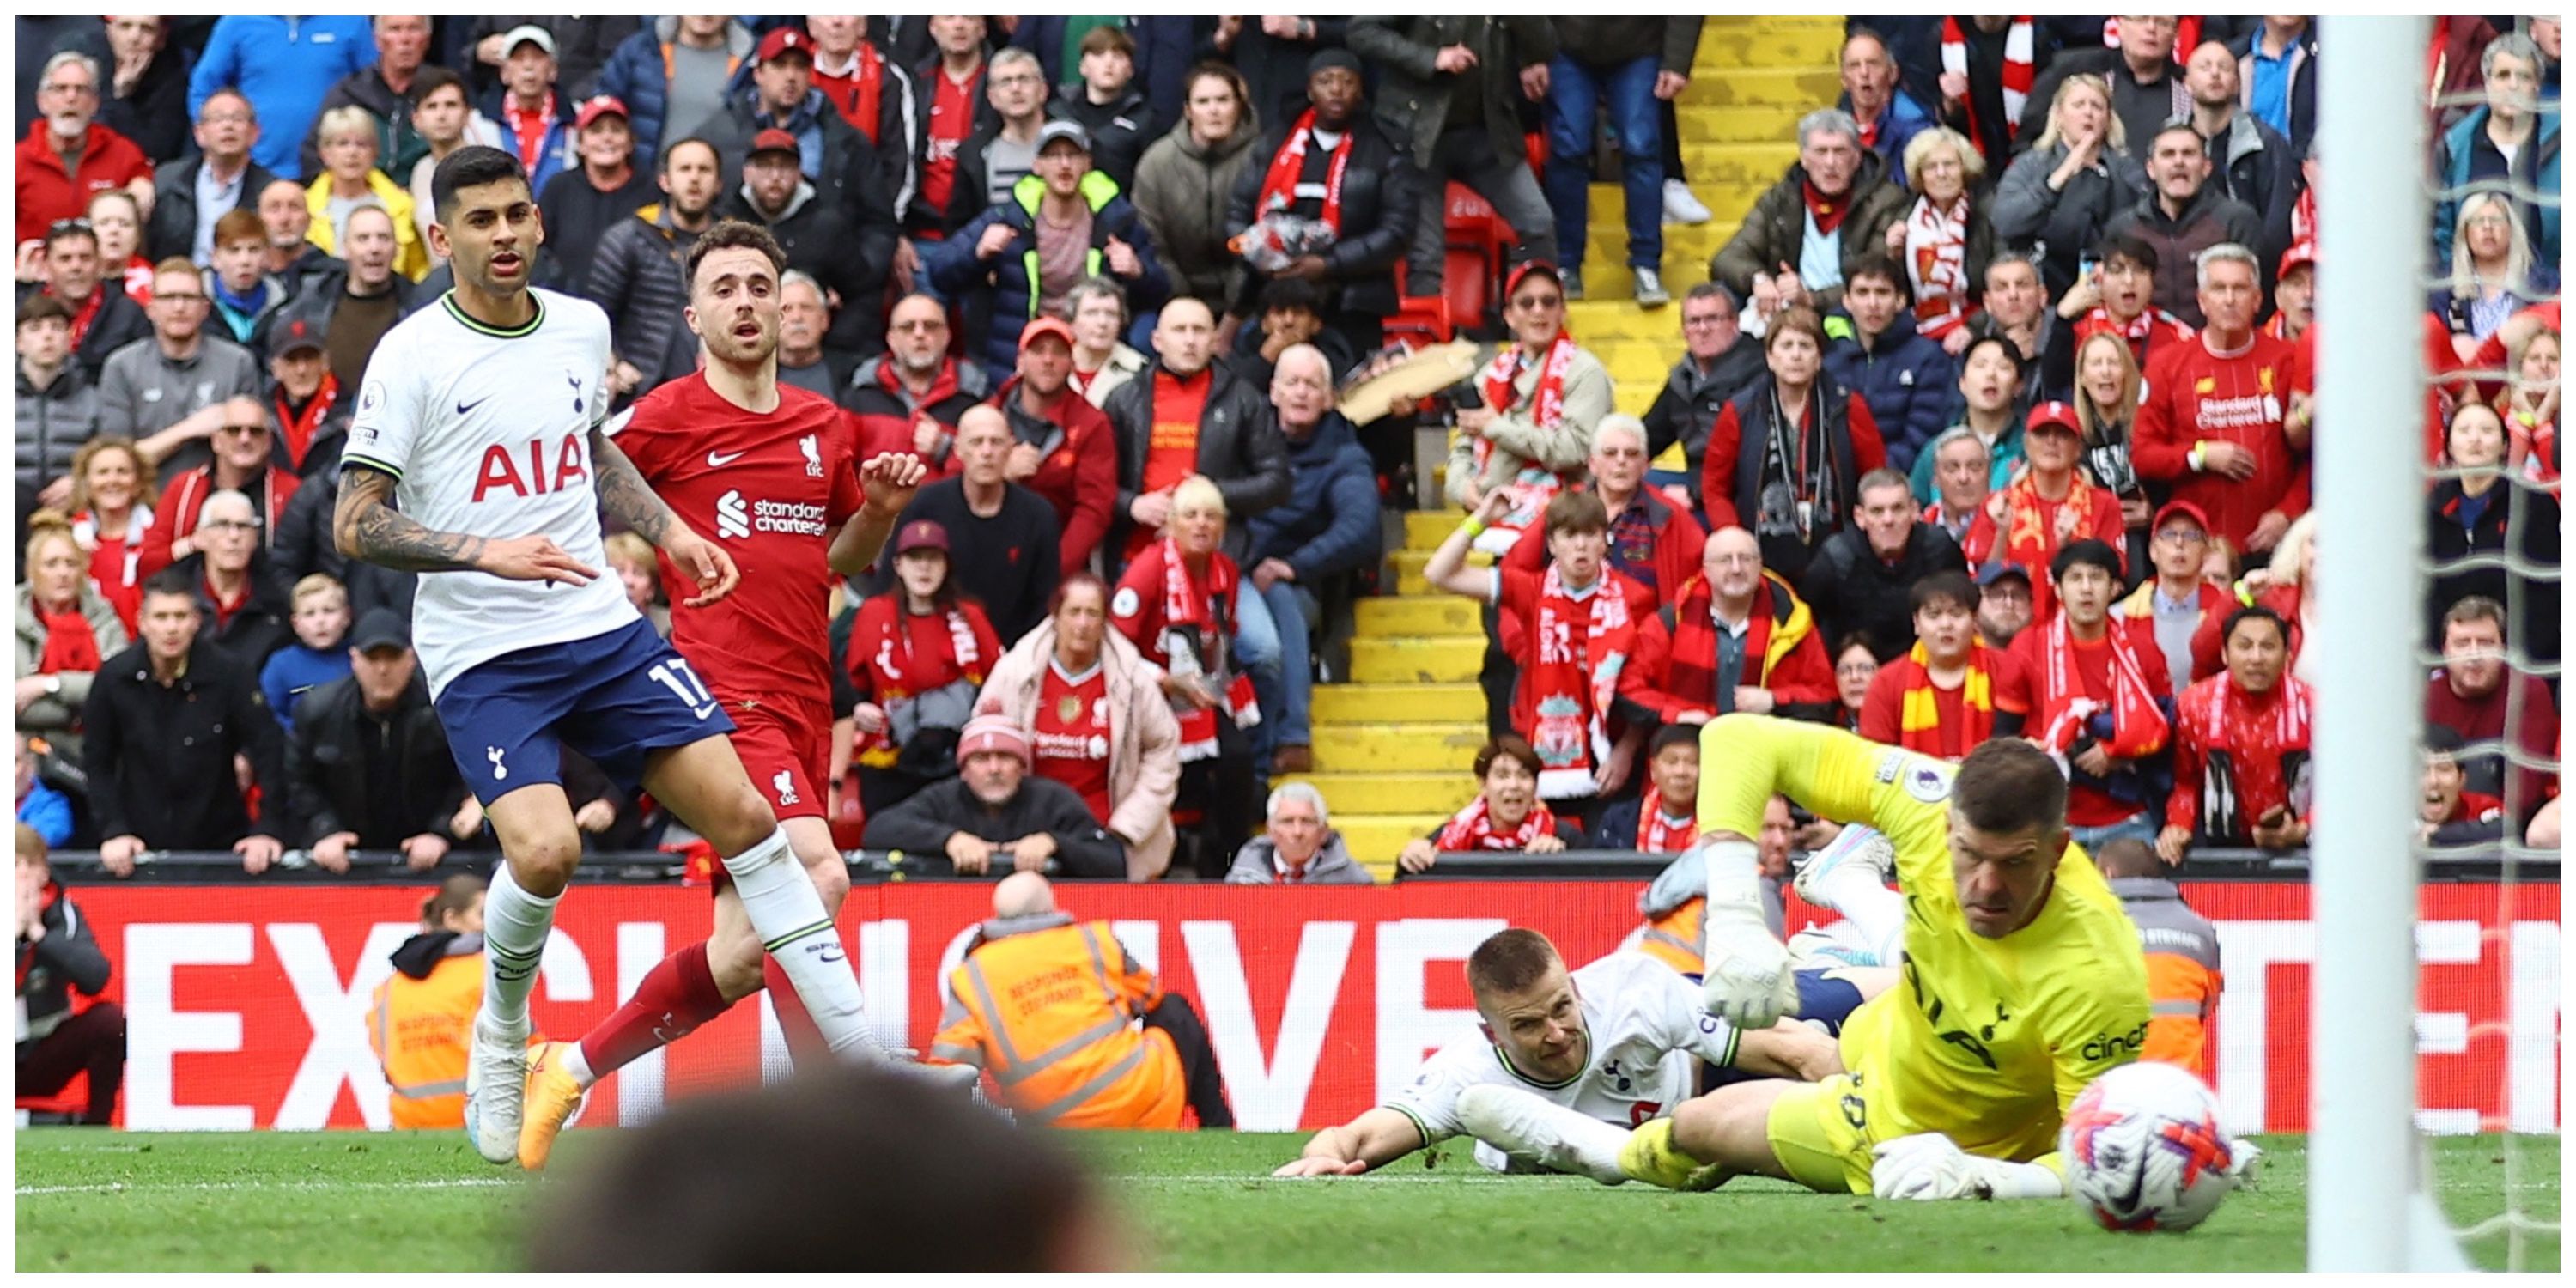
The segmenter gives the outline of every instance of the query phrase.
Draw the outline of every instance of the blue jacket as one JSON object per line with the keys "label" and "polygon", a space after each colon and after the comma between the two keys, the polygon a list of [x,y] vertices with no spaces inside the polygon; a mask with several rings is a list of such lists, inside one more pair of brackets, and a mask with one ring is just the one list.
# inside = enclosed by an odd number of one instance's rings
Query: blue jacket
{"label": "blue jacket", "polygon": [[251,101],[261,129],[250,153],[254,162],[283,178],[303,178],[299,149],[318,116],[324,97],[341,79],[378,62],[370,19],[363,16],[233,16],[218,17],[188,82],[188,116],[194,121],[207,97],[220,88],[237,88]]}
{"label": "blue jacket", "polygon": [[1291,495],[1284,504],[1252,515],[1247,521],[1251,539],[1247,570],[1265,558],[1278,558],[1292,567],[1299,585],[1312,587],[1317,581],[1361,568],[1380,559],[1383,535],[1373,463],[1348,422],[1336,411],[1329,411],[1304,443],[1286,438],[1292,481]]}
{"label": "blue jacket", "polygon": [[352,669],[346,649],[337,647],[326,652],[314,650],[299,641],[272,654],[262,668],[259,679],[262,692],[283,733],[292,735],[294,709],[306,693],[325,684],[350,676]]}
{"label": "blue jacket", "polygon": [[60,848],[70,840],[74,830],[74,815],[67,796],[38,779],[32,783],[26,796],[18,800],[16,816],[17,821],[32,827],[49,847]]}
{"label": "blue jacket", "polygon": [[[1010,198],[985,210],[942,242],[924,244],[922,254],[930,290],[942,300],[962,305],[972,353],[1000,380],[1015,371],[1020,333],[1038,311],[1038,254],[1034,221],[1046,184],[1032,174],[1014,185]],[[1142,271],[1140,277],[1122,282],[1132,311],[1139,316],[1156,311],[1168,296],[1170,284],[1139,213],[1104,172],[1092,171],[1079,189],[1093,213],[1085,276],[1108,275],[1105,246],[1113,236],[1133,247]],[[984,231],[997,222],[1013,228],[1018,235],[990,262],[975,254]]]}
{"label": "blue jacket", "polygon": [[[1888,180],[1899,188],[1909,190],[1903,171],[1903,157],[1906,147],[1914,137],[1938,124],[1929,112],[1900,87],[1894,93],[1881,121],[1876,144],[1871,148],[1886,163],[1884,172]],[[1850,95],[1845,92],[1836,104],[1844,112],[1851,111]]]}
{"label": "blue jacket", "polygon": [[[2554,199],[2544,203],[2518,198],[2515,202],[2532,242],[2533,263],[2554,269],[2559,261],[2559,209],[2555,199],[2561,193],[2559,159],[2559,115],[2553,106],[2540,112],[2537,130],[2537,170],[2514,183],[2518,192],[2525,187]],[[2443,135],[2438,159],[2439,181],[2453,191],[2470,182],[2470,159],[2491,111],[2482,105],[2464,117]],[[2436,274],[2450,272],[2452,243],[2458,214],[2457,197],[2439,201],[2433,224]]]}
{"label": "blue jacket", "polygon": [[[537,163],[529,175],[531,193],[542,193],[549,180],[559,173],[579,170],[581,166],[578,138],[572,123],[579,106],[565,101],[559,93],[552,90],[555,118],[542,141]],[[478,111],[502,132],[504,150],[515,152],[516,140],[508,124],[504,106],[507,90],[496,88],[478,107]]]}
{"label": "blue jacket", "polygon": [[1889,467],[1906,470],[1919,452],[1947,423],[1945,413],[1957,392],[1957,365],[1939,343],[1918,334],[1911,312],[1901,312],[1872,349],[1863,349],[1848,315],[1837,312],[1826,320],[1826,330],[1833,340],[1824,357],[1824,369],[1848,389],[1863,396],[1885,442]]}
{"label": "blue jacket", "polygon": [[[596,92],[617,97],[627,106],[634,139],[633,164],[638,171],[654,171],[668,105],[667,47],[677,39],[678,18],[664,15],[619,44],[601,71]],[[724,31],[729,56],[741,66],[747,66],[756,48],[753,36],[739,19],[729,20]]]}

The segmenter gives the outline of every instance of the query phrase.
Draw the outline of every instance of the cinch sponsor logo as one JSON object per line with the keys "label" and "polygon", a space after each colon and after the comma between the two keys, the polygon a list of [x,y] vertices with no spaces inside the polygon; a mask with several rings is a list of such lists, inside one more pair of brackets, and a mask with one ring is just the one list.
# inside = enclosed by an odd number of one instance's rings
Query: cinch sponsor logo
{"label": "cinch sponsor logo", "polygon": [[2142,1046],[2148,1027],[2143,1023],[2125,1035],[2103,1035],[2087,1042],[2081,1050],[2082,1059],[2095,1062],[2111,1060],[2136,1051]]}

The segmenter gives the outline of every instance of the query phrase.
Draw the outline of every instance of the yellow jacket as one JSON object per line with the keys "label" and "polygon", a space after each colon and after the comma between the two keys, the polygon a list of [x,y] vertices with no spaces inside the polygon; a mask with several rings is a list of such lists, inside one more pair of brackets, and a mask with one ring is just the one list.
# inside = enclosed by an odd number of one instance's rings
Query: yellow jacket
{"label": "yellow jacket", "polygon": [[[414,282],[422,281],[431,270],[430,258],[415,220],[415,204],[409,192],[379,170],[371,169],[366,177],[372,195],[383,203],[392,217],[397,245],[393,269]],[[339,255],[336,243],[337,231],[327,216],[332,190],[332,178],[327,172],[317,176],[307,189],[307,205],[311,220],[306,239],[326,253]]]}

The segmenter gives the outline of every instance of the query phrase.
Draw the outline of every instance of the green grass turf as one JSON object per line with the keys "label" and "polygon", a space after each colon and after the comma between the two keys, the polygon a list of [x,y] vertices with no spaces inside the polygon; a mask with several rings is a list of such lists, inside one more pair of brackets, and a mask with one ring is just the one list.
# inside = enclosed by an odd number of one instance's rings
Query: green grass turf
{"label": "green grass turf", "polygon": [[[1297,1153],[1299,1136],[1102,1134],[1075,1142],[1100,1170],[1152,1268],[1171,1270],[2298,1270],[2304,1257],[2304,1152],[2299,1137],[2262,1138],[2269,1155],[2262,1189],[2235,1195],[2200,1229],[2180,1236],[2118,1236],[2087,1228],[2065,1202],[1911,1204],[1811,1194],[1777,1182],[1739,1180],[1712,1194],[1677,1195],[1634,1184],[1610,1190],[1576,1179],[1487,1176],[1457,1142],[1364,1179],[1272,1181],[1268,1169]],[[481,1163],[459,1133],[296,1133],[144,1135],[39,1128],[16,1137],[18,1270],[501,1270],[518,1266],[532,1187],[567,1183],[606,1136],[582,1131],[566,1139],[557,1169],[535,1182]],[[2505,1141],[2488,1136],[2436,1142],[2436,1172],[2451,1218],[2464,1226],[2503,1210]],[[2557,1137],[2520,1139],[2521,1210],[2553,1224],[2559,1218]],[[2528,1238],[2524,1265],[2554,1271],[2560,1260],[2555,1233]],[[2500,1234],[2471,1247],[2481,1265],[2503,1268],[2507,1245]]]}

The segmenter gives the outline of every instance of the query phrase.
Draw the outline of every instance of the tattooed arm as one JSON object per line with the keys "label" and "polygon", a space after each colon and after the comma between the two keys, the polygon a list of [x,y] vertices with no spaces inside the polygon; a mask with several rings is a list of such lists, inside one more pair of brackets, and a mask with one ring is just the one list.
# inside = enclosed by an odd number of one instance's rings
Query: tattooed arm
{"label": "tattooed arm", "polygon": [[498,539],[433,530],[397,512],[387,502],[396,480],[389,474],[353,462],[344,472],[333,520],[334,541],[342,554],[400,571],[419,572],[480,571],[515,581],[564,581],[574,585],[585,585],[598,573],[573,559],[545,536]]}
{"label": "tattooed arm", "polygon": [[675,565],[693,577],[701,593],[684,601],[689,607],[702,607],[726,597],[740,581],[739,569],[723,547],[697,534],[652,490],[632,461],[600,427],[591,431],[592,459],[597,472],[597,484],[603,511],[659,548]]}

